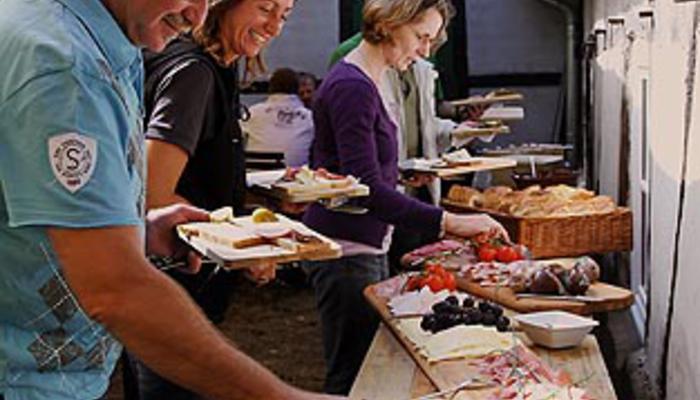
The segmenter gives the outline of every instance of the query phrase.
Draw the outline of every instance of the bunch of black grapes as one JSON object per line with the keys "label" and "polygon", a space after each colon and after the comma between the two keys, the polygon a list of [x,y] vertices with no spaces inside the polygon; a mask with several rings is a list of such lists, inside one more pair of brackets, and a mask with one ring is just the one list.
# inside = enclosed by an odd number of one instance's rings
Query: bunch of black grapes
{"label": "bunch of black grapes", "polygon": [[481,324],[485,326],[495,326],[499,332],[509,331],[510,323],[510,319],[503,314],[503,308],[496,304],[485,301],[481,301],[477,304],[473,297],[467,296],[460,305],[456,296],[452,295],[432,306],[432,312],[424,315],[421,322],[421,328],[432,333],[436,333],[449,328],[463,324],[466,325],[474,325]]}

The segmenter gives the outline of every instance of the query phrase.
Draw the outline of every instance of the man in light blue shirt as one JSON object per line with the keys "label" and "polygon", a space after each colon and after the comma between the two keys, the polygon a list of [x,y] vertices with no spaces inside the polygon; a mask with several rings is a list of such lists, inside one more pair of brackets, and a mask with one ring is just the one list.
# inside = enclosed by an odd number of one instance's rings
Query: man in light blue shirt
{"label": "man in light blue shirt", "polygon": [[[170,379],[211,398],[294,398],[313,397],[283,383],[269,372],[226,343],[179,288],[149,264],[142,249],[156,255],[173,255],[178,248],[172,229],[178,223],[209,218],[205,212],[182,205],[155,211],[144,217],[144,160],[141,109],[143,70],[139,46],[161,51],[169,39],[203,20],[206,10],[206,0],[1,0],[0,5],[0,241],[0,398],[7,400],[52,399],[97,399],[104,395],[121,347],[115,337],[146,363]],[[190,257],[194,269],[199,259]]]}

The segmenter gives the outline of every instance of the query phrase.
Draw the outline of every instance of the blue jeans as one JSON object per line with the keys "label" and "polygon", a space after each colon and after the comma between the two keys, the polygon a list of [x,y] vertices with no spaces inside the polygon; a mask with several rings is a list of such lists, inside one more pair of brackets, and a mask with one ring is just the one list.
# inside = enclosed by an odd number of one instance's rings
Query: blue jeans
{"label": "blue jeans", "polygon": [[363,291],[367,286],[387,278],[389,274],[387,255],[356,255],[328,261],[304,262],[303,267],[315,292],[316,301],[321,323],[325,358],[327,370],[324,389],[327,393],[338,394],[348,394],[372,341],[379,323],[378,315],[364,298]]}
{"label": "blue jeans", "polygon": [[127,362],[134,376],[136,388],[130,393],[125,393],[125,400],[150,400],[157,399],[180,400],[203,400],[203,398],[196,394],[171,382],[165,378],[160,376],[131,354],[127,353],[127,357],[124,358]]}
{"label": "blue jeans", "polygon": [[[223,321],[226,309],[232,300],[232,295],[235,289],[235,278],[232,273],[224,271],[215,272],[216,265],[207,263],[197,275],[189,275],[175,270],[169,271],[168,275],[181,285],[201,308],[213,324]],[[171,382],[153,371],[127,350],[123,359],[124,400],[158,400],[162,399],[175,400],[197,400],[201,397]]]}

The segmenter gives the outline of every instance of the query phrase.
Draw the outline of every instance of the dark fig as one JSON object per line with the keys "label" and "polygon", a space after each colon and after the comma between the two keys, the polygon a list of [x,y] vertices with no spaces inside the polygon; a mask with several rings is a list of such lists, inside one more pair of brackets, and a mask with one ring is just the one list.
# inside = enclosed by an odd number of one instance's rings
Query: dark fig
{"label": "dark fig", "polygon": [[533,277],[530,287],[530,291],[534,293],[545,294],[564,294],[564,286],[557,276],[549,269],[543,269],[536,272]]}

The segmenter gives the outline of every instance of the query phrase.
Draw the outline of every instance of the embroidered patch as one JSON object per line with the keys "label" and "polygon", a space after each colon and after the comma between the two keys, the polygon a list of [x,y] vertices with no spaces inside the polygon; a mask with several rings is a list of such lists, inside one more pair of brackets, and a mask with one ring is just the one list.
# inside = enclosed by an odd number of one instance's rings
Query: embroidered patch
{"label": "embroidered patch", "polygon": [[54,175],[65,188],[72,193],[74,193],[84,186],[90,179],[94,171],[97,155],[97,144],[96,140],[76,133],[65,133],[51,137],[48,141],[50,162]]}

